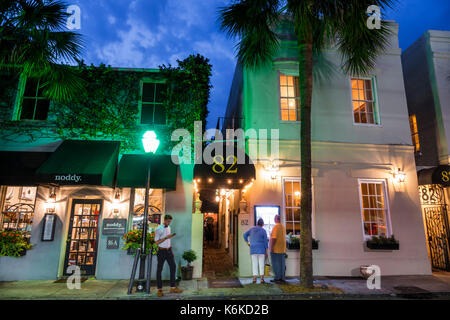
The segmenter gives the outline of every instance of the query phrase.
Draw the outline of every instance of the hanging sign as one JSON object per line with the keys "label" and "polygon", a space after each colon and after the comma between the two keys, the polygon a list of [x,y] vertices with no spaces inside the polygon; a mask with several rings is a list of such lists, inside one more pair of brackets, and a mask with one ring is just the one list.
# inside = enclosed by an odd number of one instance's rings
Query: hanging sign
{"label": "hanging sign", "polygon": [[43,221],[43,225],[41,241],[53,241],[54,239],[55,228],[56,222],[56,215],[54,214],[45,214]]}
{"label": "hanging sign", "polygon": [[103,221],[102,234],[105,235],[122,235],[126,233],[127,229],[127,219],[104,219]]}

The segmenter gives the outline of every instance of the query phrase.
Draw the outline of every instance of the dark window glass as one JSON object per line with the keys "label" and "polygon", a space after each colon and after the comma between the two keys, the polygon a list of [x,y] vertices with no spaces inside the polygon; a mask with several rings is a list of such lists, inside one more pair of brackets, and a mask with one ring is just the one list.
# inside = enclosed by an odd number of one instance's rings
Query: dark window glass
{"label": "dark window glass", "polygon": [[40,83],[39,79],[28,78],[26,82],[25,89],[22,101],[22,107],[20,117],[21,120],[45,120],[47,119],[50,102],[49,100],[44,98],[42,91],[42,89],[39,89]]}
{"label": "dark window glass", "polygon": [[36,92],[38,84],[38,83],[37,79],[34,79],[28,78],[26,82],[24,97],[36,97]]}
{"label": "dark window glass", "polygon": [[153,122],[153,115],[154,105],[152,104],[144,104],[146,105],[142,105],[141,119],[141,123],[144,124],[152,124]]}
{"label": "dark window glass", "polygon": [[143,88],[142,101],[145,102],[154,102],[155,98],[155,83],[145,83],[143,84]]}
{"label": "dark window glass", "polygon": [[26,99],[24,98],[22,103],[22,107],[20,119],[22,120],[24,119],[33,120],[34,111],[36,100],[34,99]]}
{"label": "dark window glass", "polygon": [[166,114],[165,109],[163,105],[153,105],[155,106],[154,121],[155,124],[166,124]]}
{"label": "dark window glass", "polygon": [[163,103],[163,94],[167,89],[167,85],[163,84],[156,84],[156,93],[155,102],[159,103]]}
{"label": "dark window glass", "polygon": [[39,99],[38,101],[37,99],[37,104],[35,113],[34,120],[46,120],[48,115],[49,105],[49,100],[43,99]]}

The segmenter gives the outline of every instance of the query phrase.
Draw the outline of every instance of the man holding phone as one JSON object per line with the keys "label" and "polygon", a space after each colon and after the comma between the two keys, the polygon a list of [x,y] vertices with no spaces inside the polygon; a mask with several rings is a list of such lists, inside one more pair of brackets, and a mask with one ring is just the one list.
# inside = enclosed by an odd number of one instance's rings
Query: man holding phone
{"label": "man holding phone", "polygon": [[172,221],[172,216],[168,215],[165,215],[163,224],[158,227],[155,232],[155,242],[158,246],[157,259],[157,279],[158,297],[163,297],[162,284],[162,279],[161,275],[164,263],[167,259],[170,269],[170,293],[180,293],[184,291],[178,288],[177,289],[175,282],[176,270],[176,266],[172,250],[171,243],[170,239],[176,235],[176,233],[171,234],[170,225]]}

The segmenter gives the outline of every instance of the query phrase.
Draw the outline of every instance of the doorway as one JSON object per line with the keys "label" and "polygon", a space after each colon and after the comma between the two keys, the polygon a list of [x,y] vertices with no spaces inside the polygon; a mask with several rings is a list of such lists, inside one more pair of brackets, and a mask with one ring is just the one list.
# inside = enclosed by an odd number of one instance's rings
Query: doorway
{"label": "doorway", "polygon": [[428,250],[433,270],[450,271],[450,234],[448,210],[448,206],[445,199],[444,188],[440,185],[435,184],[431,185],[420,185],[419,188],[421,203],[426,231]]}
{"label": "doorway", "polygon": [[91,276],[95,275],[97,259],[98,243],[98,229],[99,219],[102,208],[102,200],[96,200],[74,199],[72,204],[67,241],[66,251],[63,274],[66,276],[72,274],[67,272],[70,266],[79,266],[82,275]]}

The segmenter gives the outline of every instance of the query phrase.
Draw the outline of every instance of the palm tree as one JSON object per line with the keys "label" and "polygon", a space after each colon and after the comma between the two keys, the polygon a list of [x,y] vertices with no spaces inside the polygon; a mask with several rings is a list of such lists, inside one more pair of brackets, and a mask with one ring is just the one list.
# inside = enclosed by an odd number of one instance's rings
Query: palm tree
{"label": "palm tree", "polygon": [[241,0],[219,9],[219,20],[222,29],[230,36],[237,36],[240,40],[237,46],[238,61],[245,67],[256,68],[272,59],[280,44],[275,29],[283,19],[290,21],[293,25],[298,44],[299,74],[300,110],[301,127],[300,134],[301,183],[300,252],[300,282],[303,287],[313,288],[311,215],[312,209],[311,154],[311,113],[313,82],[313,56],[319,56],[321,52],[332,44],[342,55],[342,67],[345,73],[355,75],[363,75],[369,73],[375,65],[376,59],[387,45],[391,34],[388,23],[383,21],[380,29],[368,29],[367,24],[368,16],[366,12],[369,5],[376,5],[382,9],[391,8],[396,0]]}
{"label": "palm tree", "polygon": [[82,89],[82,80],[76,75],[76,71],[64,63],[77,62],[83,45],[80,34],[64,30],[69,14],[65,11],[67,5],[63,2],[51,0],[1,0],[0,5],[0,67],[9,71],[20,72],[29,77],[38,77],[42,79],[43,92],[48,98],[60,101],[65,101]]}

